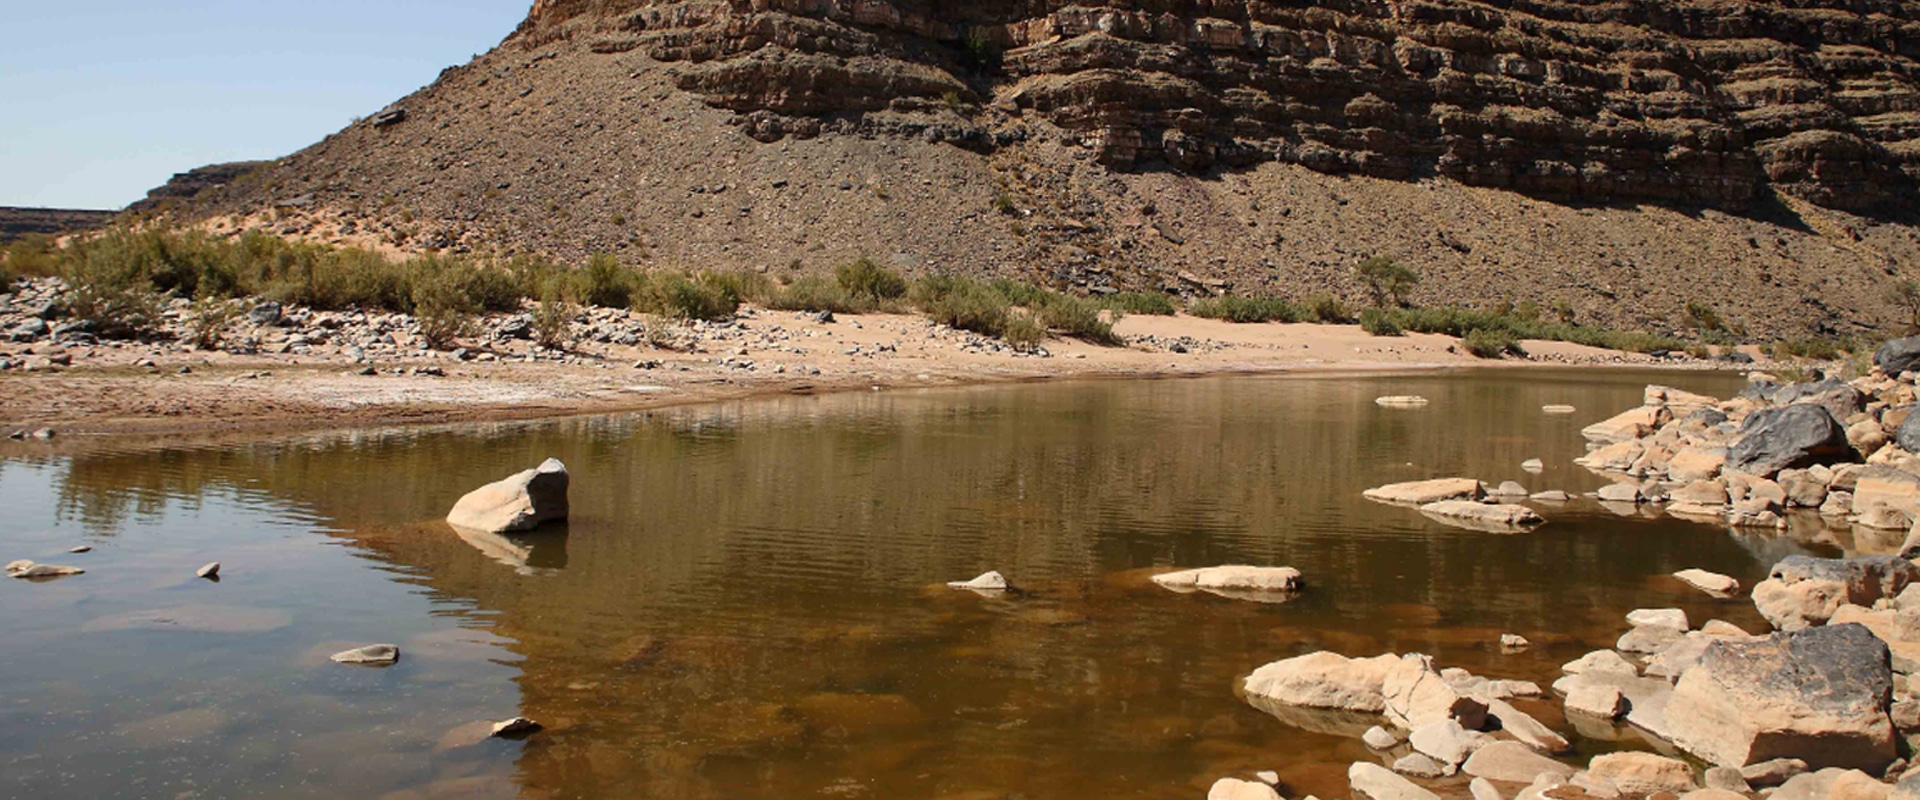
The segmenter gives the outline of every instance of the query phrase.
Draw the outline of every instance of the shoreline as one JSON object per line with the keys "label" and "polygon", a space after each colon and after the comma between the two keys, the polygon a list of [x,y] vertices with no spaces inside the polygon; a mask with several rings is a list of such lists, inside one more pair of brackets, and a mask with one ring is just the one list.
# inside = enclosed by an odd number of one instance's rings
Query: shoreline
{"label": "shoreline", "polygon": [[[377,358],[355,350],[244,354],[135,342],[17,347],[32,366],[0,373],[0,433],[14,436],[51,428],[56,436],[157,436],[185,433],[253,433],[534,420],[633,412],[771,396],[1089,380],[1169,380],[1236,375],[1329,375],[1438,372],[1468,369],[1583,368],[1723,371],[1767,366],[1617,352],[1561,342],[1527,341],[1528,358],[1482,359],[1463,353],[1452,337],[1430,334],[1375,338],[1356,326],[1313,323],[1232,323],[1188,317],[1126,316],[1115,327],[1128,346],[1106,347],[1069,339],[1049,340],[1043,356],[1016,353],[991,340],[907,314],[847,314],[826,323],[809,314],[748,309],[732,324],[677,324],[681,348],[587,343],[563,356],[496,337],[476,360],[461,360],[444,351],[418,351]],[[253,338],[271,343],[278,331],[262,325]]]}

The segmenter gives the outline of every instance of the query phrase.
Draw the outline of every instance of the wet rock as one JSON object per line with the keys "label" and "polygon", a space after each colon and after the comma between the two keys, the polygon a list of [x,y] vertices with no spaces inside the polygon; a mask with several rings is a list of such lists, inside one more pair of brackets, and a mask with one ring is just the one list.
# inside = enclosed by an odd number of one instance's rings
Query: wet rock
{"label": "wet rock", "polygon": [[1485,487],[1478,480],[1466,478],[1448,478],[1386,485],[1366,490],[1362,495],[1368,499],[1384,502],[1421,505],[1451,500],[1476,501],[1484,497]]}
{"label": "wet rock", "polygon": [[1808,769],[1807,763],[1797,758],[1777,758],[1747,765],[1739,768],[1742,778],[1754,787],[1761,788],[1780,785],[1795,776],[1805,773]]}
{"label": "wet rock", "polygon": [[1519,742],[1535,750],[1547,753],[1561,753],[1569,750],[1572,746],[1566,739],[1531,716],[1519,710],[1503,700],[1493,699],[1488,701],[1488,715],[1496,721],[1500,729],[1511,735]]}
{"label": "wet rock", "polygon": [[5,573],[12,578],[33,580],[59,578],[84,574],[85,570],[75,567],[37,563],[27,560],[19,560],[6,564]]}
{"label": "wet rock", "polygon": [[1452,774],[1454,768],[1424,753],[1413,752],[1396,759],[1391,768],[1396,773],[1417,778],[1430,779],[1443,777]]}
{"label": "wet rock", "polygon": [[1348,775],[1350,785],[1357,798],[1365,798],[1369,800],[1440,800],[1438,795],[1377,764],[1358,761],[1349,768]]}
{"label": "wet rock", "polygon": [[1386,675],[1381,686],[1385,701],[1384,713],[1390,722],[1407,730],[1416,730],[1430,723],[1453,719],[1466,728],[1479,729],[1483,726],[1488,705],[1483,700],[1463,695],[1444,680],[1427,655],[1410,654],[1402,657]]}
{"label": "wet rock", "polygon": [[400,651],[397,646],[389,644],[373,644],[336,653],[329,657],[334,662],[343,664],[371,666],[386,666],[396,663],[400,657]]}
{"label": "wet rock", "polygon": [[1499,530],[1519,530],[1546,522],[1538,513],[1525,506],[1509,504],[1492,504],[1460,500],[1449,500],[1422,505],[1419,510],[1424,514],[1445,521],[1457,521],[1466,523],[1475,527],[1486,526]]}
{"label": "wet rock", "polygon": [[1151,578],[1157,585],[1174,590],[1246,591],[1286,593],[1299,591],[1303,585],[1301,573],[1292,567],[1264,567],[1233,565],[1198,569],[1157,575]]}
{"label": "wet rock", "polygon": [[1564,503],[1572,499],[1570,494],[1562,490],[1547,490],[1530,495],[1530,499],[1543,502]]}
{"label": "wet rock", "polygon": [[1524,651],[1529,647],[1530,643],[1527,639],[1522,636],[1514,634],[1502,634],[1499,641],[1502,651],[1510,653]]}
{"label": "wet rock", "polygon": [[1725,575],[1695,568],[1691,568],[1673,573],[1674,577],[1691,586],[1715,597],[1722,598],[1732,597],[1739,592],[1740,586],[1738,580]]}
{"label": "wet rock", "polygon": [[1617,641],[1616,649],[1623,653],[1650,654],[1658,653],[1679,642],[1685,635],[1685,631],[1661,625],[1645,625],[1632,628]]}
{"label": "wet rock", "polygon": [[1404,739],[1385,728],[1376,725],[1370,728],[1363,734],[1362,739],[1367,746],[1376,750],[1387,750],[1399,745]]}
{"label": "wet rock", "polygon": [[1446,719],[1424,725],[1412,731],[1408,740],[1415,751],[1432,757],[1442,763],[1451,766],[1460,764],[1477,750],[1492,741],[1491,737],[1477,731],[1468,731],[1453,719]]}
{"label": "wet rock", "polygon": [[1649,626],[1656,626],[1669,628],[1684,632],[1690,628],[1688,617],[1683,609],[1668,608],[1666,609],[1637,609],[1629,612],[1625,618],[1629,624],[1636,627]]}
{"label": "wet rock", "polygon": [[1639,486],[1625,483],[1616,483],[1600,488],[1595,495],[1602,501],[1635,504],[1639,503],[1644,499]]}
{"label": "wet rock", "polygon": [[1529,496],[1528,490],[1517,482],[1513,481],[1505,481],[1487,493],[1490,497],[1507,498],[1525,498]]}
{"label": "wet rock", "polygon": [[1606,420],[1582,428],[1581,434],[1591,441],[1613,443],[1642,438],[1662,427],[1673,419],[1672,411],[1664,406],[1645,406],[1624,412]]}
{"label": "wet rock", "polygon": [[1562,404],[1551,404],[1542,406],[1542,412],[1551,415],[1567,415],[1576,413],[1577,409],[1575,406]]}
{"label": "wet rock", "polygon": [[549,459],[539,466],[477,489],[461,498],[447,517],[447,522],[453,526],[491,533],[529,531],[548,521],[565,520],[568,514],[568,494],[569,477],[565,466],[556,459]]}
{"label": "wet rock", "polygon": [[541,724],[525,717],[517,717],[492,724],[491,736],[495,738],[517,739],[525,737],[543,729]]}
{"label": "wet rock", "polygon": [[1388,408],[1416,408],[1428,406],[1429,402],[1427,398],[1416,396],[1382,396],[1375,399],[1377,405]]}
{"label": "wet rock", "polygon": [[1718,765],[1741,766],[1782,757],[1795,757],[1817,767],[1861,768],[1876,773],[1894,759],[1894,734],[1886,712],[1892,693],[1888,646],[1862,626],[1851,624],[1806,629],[1749,641],[1725,640],[1710,644],[1698,665],[1686,671],[1675,690],[1667,712],[1672,741],[1684,750]]}
{"label": "wet rock", "polygon": [[81,545],[70,548],[68,552],[72,554],[82,554],[90,552],[94,549],[90,546],[85,545]]}
{"label": "wet rock", "polygon": [[1611,650],[1597,650],[1589,653],[1579,659],[1563,665],[1562,669],[1566,674],[1575,675],[1592,673],[1599,674],[1621,674],[1629,676],[1638,676],[1638,669],[1618,653]]}
{"label": "wet rock", "polygon": [[1753,790],[1742,774],[1739,768],[1724,766],[1716,766],[1706,770],[1704,777],[1704,783],[1708,790],[1714,790],[1744,794]]}
{"label": "wet rock", "polygon": [[1756,607],[1776,628],[1794,630],[1825,623],[1842,603],[1870,606],[1882,598],[1891,598],[1920,577],[1920,567],[1898,556],[1882,555],[1837,559],[1821,559],[1804,556],[1790,556],[1775,564],[1768,578],[1754,587],[1753,598]]}
{"label": "wet rock", "polygon": [[1477,749],[1465,762],[1461,769],[1467,775],[1490,780],[1514,783],[1528,783],[1543,775],[1549,775],[1561,780],[1571,777],[1575,770],[1570,766],[1539,754],[1519,743],[1501,741],[1487,744]]}
{"label": "wet rock", "polygon": [[1215,782],[1209,789],[1207,800],[1281,800],[1280,795],[1270,786],[1263,783],[1232,778],[1222,778]]}
{"label": "wet rock", "polygon": [[1605,720],[1616,719],[1627,713],[1629,707],[1627,699],[1617,687],[1596,683],[1581,683],[1566,697],[1565,704],[1566,712],[1583,714]]}
{"label": "wet rock", "polygon": [[221,569],[221,564],[218,562],[211,562],[196,570],[196,576],[203,579],[217,580]]}
{"label": "wet rock", "polygon": [[950,582],[945,584],[950,588],[980,591],[1004,591],[1010,588],[1009,583],[1002,574],[996,571],[990,571],[968,581],[960,581]]}
{"label": "wet rock", "polygon": [[1336,653],[1321,651],[1270,663],[1261,667],[1246,679],[1243,686],[1246,693],[1288,705],[1379,714],[1387,709],[1383,686],[1389,673],[1400,665],[1400,657],[1389,654],[1368,658],[1350,659]]}
{"label": "wet rock", "polygon": [[1742,438],[1730,449],[1726,470],[1764,477],[1773,475],[1782,469],[1853,460],[1857,458],[1846,439],[1845,430],[1826,408],[1818,405],[1800,404],[1754,411],[1747,416],[1741,427]]}
{"label": "wet rock", "polygon": [[1545,469],[1545,465],[1542,459],[1535,458],[1523,461],[1521,465],[1521,470],[1533,473],[1542,473]]}
{"label": "wet rock", "polygon": [[1682,761],[1642,752],[1623,752],[1597,756],[1589,763],[1589,770],[1594,776],[1609,781],[1626,795],[1648,795],[1663,791],[1683,794],[1696,788],[1692,768]]}

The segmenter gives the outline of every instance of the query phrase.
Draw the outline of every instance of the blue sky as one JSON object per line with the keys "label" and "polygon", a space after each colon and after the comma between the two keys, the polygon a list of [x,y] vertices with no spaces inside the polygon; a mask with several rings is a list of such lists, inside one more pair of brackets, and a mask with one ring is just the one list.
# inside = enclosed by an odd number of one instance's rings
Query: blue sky
{"label": "blue sky", "polygon": [[465,62],[497,45],[524,17],[532,0],[211,0],[0,0],[0,19],[6,20],[0,46],[0,205],[93,208],[121,208],[181,170],[216,162],[287,155],[431,82],[444,67]]}

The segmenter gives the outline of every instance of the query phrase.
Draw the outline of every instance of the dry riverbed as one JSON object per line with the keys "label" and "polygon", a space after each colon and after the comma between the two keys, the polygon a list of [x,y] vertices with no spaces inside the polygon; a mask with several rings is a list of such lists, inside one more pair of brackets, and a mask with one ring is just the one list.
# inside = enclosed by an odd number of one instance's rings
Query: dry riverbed
{"label": "dry riverbed", "polygon": [[54,295],[28,285],[0,309],[0,430],[114,433],[309,427],[523,418],[642,409],[768,394],[904,388],[1065,378],[1189,376],[1230,373],[1408,370],[1489,366],[1564,365],[1713,368],[1728,364],[1623,353],[1557,342],[1525,342],[1528,359],[1482,360],[1465,353],[1451,337],[1421,334],[1389,338],[1369,336],[1356,326],[1304,324],[1235,324],[1188,317],[1128,316],[1115,325],[1127,346],[1109,347],[1055,337],[1034,353],[1019,352],[997,340],[946,327],[914,315],[872,314],[823,319],[813,314],[746,308],[728,322],[662,322],[619,310],[586,309],[571,326],[576,343],[562,353],[535,344],[526,315],[490,315],[455,350],[430,350],[407,315],[258,308],[232,321],[212,350],[187,344],[190,314],[184,302],[172,306],[162,327],[179,338],[148,342],[94,339],[58,318],[39,320]]}

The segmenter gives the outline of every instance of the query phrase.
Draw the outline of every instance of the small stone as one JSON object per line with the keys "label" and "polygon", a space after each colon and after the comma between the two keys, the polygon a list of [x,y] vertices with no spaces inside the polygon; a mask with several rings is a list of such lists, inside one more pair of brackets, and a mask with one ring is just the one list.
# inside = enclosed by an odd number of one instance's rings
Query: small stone
{"label": "small stone", "polygon": [[1806,773],[1808,765],[1800,759],[1778,758],[1744,766],[1739,768],[1742,777],[1753,787],[1760,788],[1780,785],[1795,776]]}
{"label": "small stone", "polygon": [[1415,752],[1403,756],[1396,760],[1392,766],[1394,772],[1418,778],[1430,779],[1444,777],[1450,774],[1450,766],[1424,753]]}
{"label": "small stone", "polygon": [[1690,629],[1689,620],[1684,610],[1675,608],[1667,609],[1639,609],[1629,612],[1626,616],[1626,622],[1635,627],[1648,626],[1660,626],[1678,630],[1683,632]]}
{"label": "small stone", "polygon": [[1530,646],[1530,642],[1522,636],[1514,634],[1502,634],[1500,638],[1500,646],[1503,651],[1511,653],[1523,651]]}
{"label": "small stone", "polygon": [[91,546],[81,545],[70,548],[69,553],[76,554],[82,554],[90,552],[93,548]]}
{"label": "small stone", "polygon": [[196,571],[197,577],[205,579],[214,580],[218,579],[221,566],[220,562],[212,562],[203,566]]}
{"label": "small stone", "polygon": [[1400,737],[1381,726],[1376,725],[1370,728],[1363,734],[1362,739],[1367,746],[1376,750],[1385,750],[1390,749],[1398,745],[1403,741]]}
{"label": "small stone", "polygon": [[331,656],[331,660],[337,663],[353,665],[384,666],[396,663],[401,655],[398,646],[387,644],[374,644],[336,653]]}
{"label": "small stone", "polygon": [[1468,784],[1472,800],[1505,800],[1492,782],[1485,778],[1476,777]]}
{"label": "small stone", "polygon": [[1521,466],[1522,470],[1532,473],[1539,473],[1544,472],[1545,466],[1543,459],[1534,458],[1522,462]]}
{"label": "small stone", "polygon": [[1564,415],[1576,413],[1577,409],[1571,405],[1546,405],[1541,408],[1543,412],[1550,415]]}
{"label": "small stone", "polygon": [[493,724],[491,736],[498,738],[521,738],[541,730],[543,726],[533,720],[522,717],[517,717]]}

